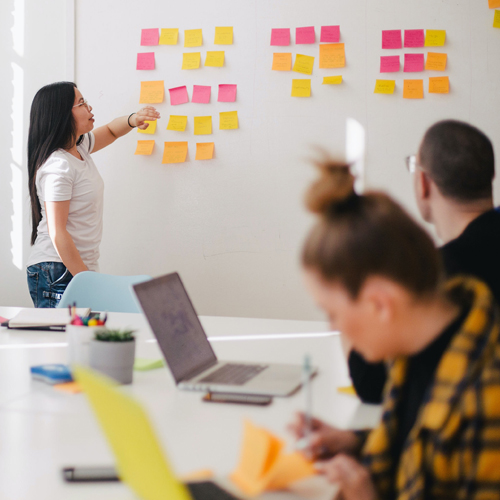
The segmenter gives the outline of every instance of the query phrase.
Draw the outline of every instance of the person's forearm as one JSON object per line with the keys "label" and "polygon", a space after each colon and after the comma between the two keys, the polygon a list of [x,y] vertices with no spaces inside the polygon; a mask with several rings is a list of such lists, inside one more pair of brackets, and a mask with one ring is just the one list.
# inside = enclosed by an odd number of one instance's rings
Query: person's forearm
{"label": "person's forearm", "polygon": [[135,119],[135,113],[131,115],[129,121],[129,116],[125,116],[117,118],[112,121],[106,125],[110,132],[115,138],[115,139],[123,136],[129,132],[135,127],[137,126]]}
{"label": "person's forearm", "polygon": [[63,263],[72,275],[74,276],[80,272],[89,270],[84,263],[78,251],[70,234],[66,230],[62,230],[49,235],[50,236],[55,248]]}

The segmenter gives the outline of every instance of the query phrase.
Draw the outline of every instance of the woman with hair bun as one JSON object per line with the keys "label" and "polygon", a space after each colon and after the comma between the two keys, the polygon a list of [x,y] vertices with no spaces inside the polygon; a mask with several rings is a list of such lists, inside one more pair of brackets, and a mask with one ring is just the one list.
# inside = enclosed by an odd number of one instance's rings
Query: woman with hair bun
{"label": "woman with hair bun", "polygon": [[[318,467],[330,481],[339,485],[343,500],[405,499],[500,499],[500,316],[488,287],[474,278],[458,277],[443,283],[438,255],[430,237],[405,212],[398,204],[382,193],[356,194],[349,166],[330,162],[319,166],[320,179],[311,186],[306,199],[307,207],[319,217],[304,244],[302,259],[307,287],[320,307],[328,314],[332,329],[339,330],[368,361],[385,361],[389,367],[389,379],[385,390],[383,416],[380,425],[370,432],[340,430],[313,418],[306,456],[319,461]],[[299,413],[289,428],[299,440],[306,434],[306,418]]]}
{"label": "woman with hair bun", "polygon": [[44,87],[37,92],[32,103],[28,141],[28,183],[31,205],[32,230],[31,239],[32,250],[27,265],[28,287],[35,307],[56,307],[62,294],[74,275],[87,270],[98,271],[99,246],[102,234],[103,192],[104,187],[102,179],[90,155],[107,146],[136,127],[143,129],[149,127],[145,120],[157,120],[160,114],[152,107],[148,106],[131,115],[118,118],[92,132],[94,125],[94,116],[90,106],[74,83],[68,82],[58,82]]}

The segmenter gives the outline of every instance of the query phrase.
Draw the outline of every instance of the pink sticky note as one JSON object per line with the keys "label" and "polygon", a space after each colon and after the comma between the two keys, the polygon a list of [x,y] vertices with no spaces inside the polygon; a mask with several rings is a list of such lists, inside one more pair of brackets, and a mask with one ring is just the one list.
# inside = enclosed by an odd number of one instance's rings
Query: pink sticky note
{"label": "pink sticky note", "polygon": [[425,37],[424,30],[423,29],[419,30],[404,30],[404,48],[419,47],[424,47]]}
{"label": "pink sticky note", "polygon": [[338,43],[340,40],[340,26],[322,26],[321,28],[320,43]]}
{"label": "pink sticky note", "polygon": [[380,73],[393,72],[398,72],[400,69],[400,56],[381,56],[380,61]]}
{"label": "pink sticky note", "polygon": [[187,90],[186,86],[180,86],[182,87],[173,88],[169,89],[169,90],[171,105],[177,105],[189,102]]}
{"label": "pink sticky note", "polygon": [[290,45],[290,28],[284,29],[272,29],[271,38],[271,46],[286,46]]}
{"label": "pink sticky note", "polygon": [[402,48],[402,43],[401,30],[382,30],[382,49],[398,49]]}
{"label": "pink sticky note", "polygon": [[424,64],[425,66],[424,58],[424,54],[405,54],[404,63],[404,72],[417,72],[424,71]]}
{"label": "pink sticky note", "polygon": [[237,85],[233,84],[220,84],[219,86],[218,101],[221,102],[235,102],[236,98],[236,95]]}
{"label": "pink sticky note", "polygon": [[296,28],[296,44],[315,44],[315,33],[314,26],[309,27],[304,27]]}
{"label": "pink sticky note", "polygon": [[141,45],[144,46],[154,46],[159,44],[159,30],[160,29],[157,28],[153,29],[142,29],[141,34]]}
{"label": "pink sticky note", "polygon": [[150,52],[146,53],[138,53],[137,56],[137,64],[136,69],[139,70],[151,70],[155,69],[155,56],[154,52]]}
{"label": "pink sticky note", "polygon": [[193,88],[192,102],[195,103],[210,103],[211,91],[211,86],[204,86],[194,85]]}

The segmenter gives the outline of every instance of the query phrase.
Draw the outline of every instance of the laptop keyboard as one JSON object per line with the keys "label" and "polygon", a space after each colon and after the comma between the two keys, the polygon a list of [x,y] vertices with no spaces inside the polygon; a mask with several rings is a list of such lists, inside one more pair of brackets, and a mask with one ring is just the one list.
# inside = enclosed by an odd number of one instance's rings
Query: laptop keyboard
{"label": "laptop keyboard", "polygon": [[247,365],[227,363],[207,376],[197,383],[212,383],[236,385],[242,385],[257,375],[269,366],[267,365]]}
{"label": "laptop keyboard", "polygon": [[214,483],[209,481],[204,482],[197,482],[185,484],[188,488],[191,495],[194,500],[238,500],[238,499],[221,488]]}

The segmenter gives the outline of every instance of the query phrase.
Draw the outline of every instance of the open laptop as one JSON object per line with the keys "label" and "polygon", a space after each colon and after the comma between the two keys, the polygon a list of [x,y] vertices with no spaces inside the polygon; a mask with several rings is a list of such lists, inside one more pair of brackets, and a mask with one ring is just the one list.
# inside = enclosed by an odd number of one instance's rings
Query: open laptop
{"label": "open laptop", "polygon": [[179,389],[209,392],[221,392],[239,394],[253,394],[275,396],[287,396],[296,390],[302,383],[302,366],[289,364],[243,363],[218,360],[205,333],[178,273],[172,273],[149,281],[133,285],[134,290]]}

